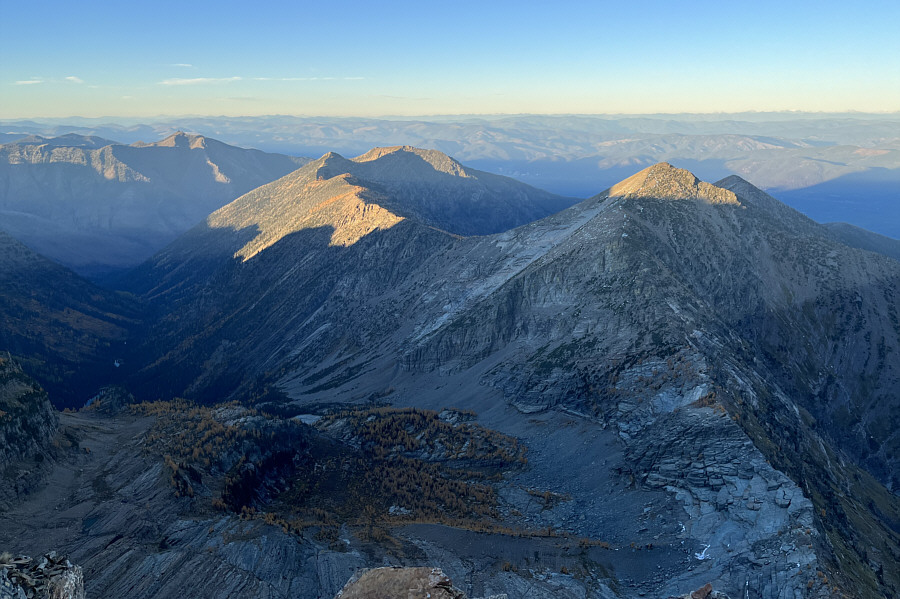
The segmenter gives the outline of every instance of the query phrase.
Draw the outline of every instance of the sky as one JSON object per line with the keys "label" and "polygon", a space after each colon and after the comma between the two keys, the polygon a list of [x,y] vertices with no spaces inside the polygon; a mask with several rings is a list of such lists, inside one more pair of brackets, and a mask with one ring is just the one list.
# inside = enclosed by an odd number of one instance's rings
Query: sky
{"label": "sky", "polygon": [[437,2],[308,0],[247,2],[192,0],[143,2],[0,0],[0,118],[214,115],[376,116],[462,114],[611,114],[756,111],[893,112],[900,108],[900,1],[792,1],[605,2],[465,0]]}

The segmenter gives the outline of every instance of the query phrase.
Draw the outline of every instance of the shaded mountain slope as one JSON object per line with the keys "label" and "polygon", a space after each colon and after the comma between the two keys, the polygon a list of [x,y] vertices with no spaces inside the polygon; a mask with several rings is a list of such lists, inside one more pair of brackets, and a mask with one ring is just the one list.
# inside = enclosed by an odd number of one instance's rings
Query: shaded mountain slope
{"label": "shaded mountain slope", "polygon": [[[597,215],[486,293],[471,297],[434,327],[437,305],[420,317],[421,333],[403,346],[404,364],[412,371],[463,369],[482,372],[482,382],[501,388],[508,400],[527,412],[561,406],[619,427],[637,464],[633,473],[648,482],[685,489],[693,486],[658,469],[671,467],[672,449],[654,444],[648,455],[646,431],[679,446],[671,431],[681,429],[680,416],[658,416],[693,403],[725,407],[770,461],[807,488],[823,516],[821,526],[828,542],[823,551],[871,597],[887,588],[869,561],[876,546],[881,566],[896,561],[898,500],[858,467],[863,466],[891,488],[898,488],[898,330],[894,295],[900,272],[891,260],[833,242],[826,230],[734,176],[712,187],[666,165],[656,165],[582,205],[582,211],[593,205]],[[472,279],[451,276],[438,296],[463,297]],[[715,466],[702,468],[700,476],[711,482]],[[690,489],[694,502],[705,503],[701,489]],[[859,466],[834,464],[848,457]],[[710,455],[702,442],[694,454]],[[860,529],[867,531],[868,547],[858,535]],[[841,486],[853,486],[852,501]]]}
{"label": "shaded mountain slope", "polygon": [[848,246],[875,252],[900,260],[900,240],[895,239],[878,234],[847,223],[826,223],[825,226],[836,240]]}
{"label": "shaded mountain slope", "polygon": [[0,514],[11,504],[20,499],[40,484],[42,475],[46,470],[45,458],[51,449],[51,445],[58,428],[58,415],[41,386],[23,372],[20,366],[5,351],[0,353],[0,476],[2,480],[0,487]]}
{"label": "shaded mountain slope", "polygon": [[5,233],[0,234],[0,346],[19,358],[26,372],[38,379],[60,406],[79,406],[103,384],[123,377],[113,362],[125,352],[124,344],[141,317],[141,307],[135,299],[97,287],[68,270],[35,253]]}
{"label": "shaded mountain slope", "polygon": [[[298,406],[314,409],[320,402],[361,402],[388,395],[392,403],[425,407],[459,405],[486,412],[499,428],[538,448],[547,436],[528,414],[573,414],[605,446],[571,452],[564,470],[556,462],[566,442],[534,457],[533,472],[572,497],[572,508],[546,509],[535,520],[555,527],[558,511],[579,510],[592,518],[564,521],[575,534],[601,535],[614,526],[635,526],[625,534],[641,539],[637,517],[613,526],[599,503],[637,504],[653,493],[664,495],[668,516],[659,515],[651,545],[685,554],[690,567],[663,580],[643,580],[643,592],[684,592],[710,581],[734,597],[748,591],[760,597],[823,596],[830,590],[818,568],[861,598],[896,593],[900,581],[890,568],[900,555],[900,503],[886,487],[897,489],[899,335],[894,294],[900,275],[897,261],[837,243],[824,229],[735,176],[711,185],[667,164],[654,165],[599,195],[539,221],[493,235],[463,238],[438,231],[401,192],[351,172],[356,162],[330,155],[225,207],[132,274],[129,287],[155,304],[161,317],[141,351],[154,358],[134,379],[146,393],[185,393],[195,398],[248,397],[257,386],[277,381]],[[576,488],[580,471],[629,483],[626,490]],[[431,158],[442,170],[455,170],[454,163]]]}
{"label": "shaded mountain slope", "polygon": [[[527,412],[556,408],[570,409],[619,428],[635,462],[634,473],[648,482],[682,489],[697,505],[708,502],[705,487],[658,474],[682,446],[673,436],[690,405],[722,406],[744,430],[725,433],[711,420],[690,434],[733,439],[734,450],[702,443],[692,452],[704,455],[740,455],[739,440],[745,434],[797,483],[816,481],[811,495],[822,514],[823,555],[871,597],[885,587],[870,563],[892,564],[899,546],[895,526],[898,500],[858,467],[863,465],[887,485],[897,486],[896,420],[898,416],[895,304],[893,297],[900,273],[893,261],[833,242],[824,229],[736,177],[711,186],[666,165],[657,165],[587,202],[545,220],[496,237],[458,242],[451,252],[423,264],[424,291],[412,287],[398,291],[381,309],[407,295],[412,332],[395,341],[401,364],[415,380],[462,372],[502,391],[508,401]],[[284,380],[294,397],[316,392],[316,377],[306,372]],[[708,463],[698,474],[717,493],[722,490]],[[646,444],[656,438],[666,439],[671,447],[658,447],[648,463]],[[866,549],[855,540],[861,528],[877,540]],[[841,454],[860,466],[833,466]],[[849,501],[840,486],[853,484],[856,496]],[[725,520],[744,516],[717,508]],[[404,375],[387,380],[402,389]],[[681,476],[693,476],[694,462]]]}
{"label": "shaded mountain slope", "polygon": [[[272,183],[258,188],[212,214],[208,219],[127,276],[126,287],[154,302],[161,312],[160,324],[147,335],[156,348],[177,345],[180,349],[166,357],[179,363],[195,344],[203,343],[208,352],[218,348],[217,359],[205,367],[211,372],[194,380],[187,394],[195,396],[225,363],[234,364],[232,383],[249,373],[261,374],[263,363],[269,371],[299,351],[292,343],[310,333],[304,327],[322,328],[322,319],[394,290],[403,279],[417,272],[420,263],[454,242],[451,233],[505,229],[571,202],[493,174],[470,172],[444,154],[410,148],[380,148],[351,161],[331,153]],[[337,340],[351,347],[364,347],[400,323],[394,315],[362,328],[364,338],[340,325]],[[159,361],[146,371],[170,371]],[[182,387],[170,387],[176,394],[187,391]],[[154,375],[174,383],[169,375]]]}
{"label": "shaded mountain slope", "polygon": [[549,215],[574,204],[575,200],[558,196],[521,183],[513,179],[465,167],[449,156],[434,150],[424,150],[407,146],[377,148],[349,161],[341,160],[338,155],[331,154],[332,160],[324,165],[319,176],[329,177],[334,173],[348,173],[367,187],[383,193],[391,201],[387,204],[403,215],[459,235],[482,235],[504,231]]}
{"label": "shaded mountain slope", "polygon": [[[749,345],[746,354],[767,358],[769,367],[778,370],[778,382],[830,429],[836,442],[871,461],[867,463],[888,484],[897,473],[895,428],[884,424],[898,417],[898,332],[894,294],[900,275],[896,262],[831,241],[828,231],[734,176],[715,186],[696,181],[689,173],[661,165],[642,172],[582,206],[581,212],[593,204],[596,215],[482,298],[461,290],[473,282],[466,274],[433,284],[444,286],[443,296],[469,298],[436,328],[430,324],[406,353],[409,367],[422,369],[458,360],[462,367],[501,348],[503,336],[516,340],[515,369],[524,358],[539,382],[547,375],[537,367],[551,355],[560,357],[555,367],[572,374],[601,357],[601,368],[609,356],[646,351],[667,352],[691,341],[694,330]],[[543,405],[573,400],[571,388],[562,387],[558,392],[534,391]],[[517,378],[514,393],[522,403],[532,390],[527,379]],[[882,456],[871,455],[861,444],[874,435]],[[526,227],[520,233],[522,245],[535,246]],[[575,222],[574,209],[557,216]],[[485,251],[500,240],[484,241]],[[550,228],[553,219],[534,228]],[[442,265],[447,272],[467,272]]]}
{"label": "shaded mountain slope", "polygon": [[[765,303],[742,313],[734,303],[723,307],[732,314],[729,323],[744,340],[751,342],[758,359],[764,359],[786,393],[817,419],[816,428],[827,432],[831,439],[895,491],[900,489],[900,435],[896,434],[900,425],[900,323],[895,292],[900,281],[900,270],[893,260],[832,241],[828,230],[798,215],[789,220],[782,214],[759,210],[758,221],[765,226],[766,237],[759,241],[765,262],[754,266],[760,287],[769,289]],[[758,190],[741,194],[746,183],[731,177],[720,184],[743,195],[749,211],[773,199]],[[751,295],[754,286],[739,282],[723,292],[733,297]]]}
{"label": "shaded mountain slope", "polygon": [[137,264],[213,211],[243,193],[294,170],[307,160],[233,147],[211,139],[179,132],[157,143],[126,146],[95,137],[84,137],[72,134],[52,139],[31,137],[0,146],[0,211],[2,228],[46,256],[88,275]]}

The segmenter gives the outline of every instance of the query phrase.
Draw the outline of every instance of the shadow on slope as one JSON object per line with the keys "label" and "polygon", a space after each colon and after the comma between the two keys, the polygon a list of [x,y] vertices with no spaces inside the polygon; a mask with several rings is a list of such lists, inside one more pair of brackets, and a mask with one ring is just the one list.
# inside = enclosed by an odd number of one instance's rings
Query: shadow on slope
{"label": "shadow on slope", "polygon": [[844,244],[853,247],[882,254],[900,261],[900,240],[878,234],[844,222],[833,222],[825,224],[834,238]]}
{"label": "shadow on slope", "polygon": [[[238,231],[204,228],[181,242],[204,250],[183,262],[168,255],[177,256],[177,243],[130,275],[125,287],[154,302],[154,313],[140,343],[138,361],[143,366],[132,376],[131,387],[141,400],[182,396],[206,403],[239,397],[262,378],[278,375],[276,370],[303,363],[320,364],[340,354],[371,350],[402,324],[398,310],[371,312],[374,300],[399,287],[406,277],[416,272],[416,265],[455,239],[442,232],[404,219],[390,229],[373,231],[349,247],[329,245],[334,229],[328,226],[305,229],[287,235],[246,261],[234,257],[234,252],[257,233],[254,226]],[[364,330],[351,326],[362,319],[367,325]]]}
{"label": "shadow on slope", "polygon": [[438,151],[403,146],[386,148],[376,148],[349,161],[332,153],[318,175],[327,178],[348,173],[363,186],[382,193],[385,197],[382,206],[401,216],[409,217],[459,235],[483,235],[501,232],[542,218],[572,205],[578,200],[561,197],[510,178],[473,169]]}
{"label": "shadow on slope", "polygon": [[36,254],[10,237],[0,232],[0,347],[18,357],[24,370],[39,381],[58,408],[80,406],[95,393],[100,385],[120,382],[124,375],[123,354],[142,317],[140,302],[130,296],[101,289],[82,279],[72,272]]}

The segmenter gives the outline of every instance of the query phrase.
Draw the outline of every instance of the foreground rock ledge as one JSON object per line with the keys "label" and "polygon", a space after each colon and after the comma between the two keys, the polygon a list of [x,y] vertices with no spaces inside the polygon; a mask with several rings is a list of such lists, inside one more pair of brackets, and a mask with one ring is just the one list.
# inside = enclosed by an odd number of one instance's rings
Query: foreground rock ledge
{"label": "foreground rock ledge", "polygon": [[[467,599],[466,594],[453,586],[451,581],[440,568],[418,567],[407,568],[391,567],[385,567],[359,571],[354,575],[337,595],[334,599]],[[507,599],[507,594],[491,596],[483,599]]]}
{"label": "foreground rock ledge", "polygon": [[65,557],[59,556],[53,551],[37,559],[25,556],[13,557],[7,553],[0,555],[0,599],[85,599],[82,568],[71,564]]}

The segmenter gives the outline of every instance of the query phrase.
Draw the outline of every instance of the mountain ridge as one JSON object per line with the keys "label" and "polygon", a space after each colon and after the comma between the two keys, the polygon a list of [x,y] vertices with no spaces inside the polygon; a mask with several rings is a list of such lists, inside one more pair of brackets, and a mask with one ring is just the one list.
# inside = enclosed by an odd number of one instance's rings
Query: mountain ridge
{"label": "mountain ridge", "polygon": [[674,162],[711,182],[736,173],[820,222],[845,221],[894,238],[900,237],[894,205],[900,170],[900,123],[891,115],[825,114],[742,114],[726,115],[518,115],[473,116],[376,119],[278,116],[159,119],[141,124],[117,124],[93,120],[7,122],[6,130],[47,135],[76,131],[129,141],[167,135],[178,128],[209,132],[230,143],[284,153],[318,156],[330,149],[352,157],[376,146],[402,144],[439,149],[474,168],[510,176],[561,195],[587,197],[633,174],[637,170],[661,161]]}
{"label": "mountain ridge", "polygon": [[238,195],[291,171],[307,160],[232,147],[212,139],[180,132],[153,144],[138,143],[128,146],[97,138],[83,137],[72,134],[52,139],[27,139],[0,145],[0,212],[3,229],[45,255],[84,274],[97,275],[138,264],[180,234]]}
{"label": "mountain ridge", "polygon": [[[405,147],[375,148],[360,158],[349,160],[330,152],[277,180],[253,190],[210,215],[205,222],[188,233],[188,238],[177,241],[153,260],[160,264],[172,264],[185,258],[166,255],[172,252],[190,252],[190,236],[197,237],[197,247],[220,248],[223,256],[230,252],[245,261],[285,236],[303,231],[330,229],[329,244],[349,246],[373,231],[388,228],[404,220],[411,220],[417,226],[431,227],[452,235],[465,235],[470,228],[469,221],[480,220],[478,227],[505,230],[533,218],[535,211],[540,214],[550,213],[559,205],[571,204],[572,200],[552,195],[503,177],[482,173],[491,183],[502,182],[499,190],[480,184],[477,177],[461,175],[452,158],[437,152]],[[429,188],[430,200],[438,207],[433,210],[423,209],[415,186],[407,187],[409,181],[430,178],[443,184],[438,188]],[[443,207],[465,202],[478,202],[474,213],[459,214],[443,211]],[[431,163],[421,159],[422,154],[438,164],[449,165],[450,174],[437,170]],[[391,163],[378,177],[368,176],[387,160]],[[136,274],[129,279],[135,282],[150,275]],[[528,202],[521,206],[514,201],[524,197]],[[142,273],[153,266],[144,265],[138,270]],[[512,199],[503,193],[512,189]],[[365,167],[362,171],[356,170],[360,163]]]}
{"label": "mountain ridge", "polygon": [[459,235],[479,235],[500,232],[543,217],[574,204],[576,200],[559,196],[531,187],[509,178],[464,167],[457,161],[441,152],[404,146],[373,149],[362,155],[349,160],[331,151],[323,157],[315,176],[326,179],[341,174],[347,174],[364,186],[380,193],[388,208],[403,216],[416,218],[426,224]]}
{"label": "mountain ridge", "polygon": [[895,239],[875,233],[848,223],[824,223],[836,240],[851,247],[876,252],[900,261],[900,240]]}
{"label": "mountain ridge", "polygon": [[[470,273],[425,285],[425,290],[402,289],[382,302],[389,306],[408,293],[413,296],[412,329],[427,331],[396,339],[400,364],[410,375],[396,375],[378,383],[402,389],[406,377],[476,376],[482,384],[500,389],[507,400],[526,414],[562,408],[617,423],[626,438],[641,439],[645,429],[626,422],[642,412],[639,396],[624,401],[608,377],[635,377],[627,380],[665,406],[681,395],[681,408],[710,394],[722,397],[715,403],[737,418],[754,418],[747,403],[790,419],[789,405],[821,423],[814,432],[799,418],[791,427],[807,447],[797,452],[814,452],[821,434],[878,475],[883,483],[896,486],[895,436],[882,423],[897,420],[896,367],[871,360],[863,377],[856,377],[861,363],[847,356],[880,356],[885,353],[858,331],[891,333],[877,343],[896,348],[897,332],[890,319],[890,295],[898,280],[897,266],[886,259],[832,242],[825,229],[790,209],[766,201],[767,195],[739,179],[725,182],[742,193],[710,190],[725,202],[696,204],[628,195],[641,187],[628,185],[624,197],[607,192],[550,218],[492,238],[462,240],[446,259],[424,264],[433,273]],[[585,222],[573,222],[564,235],[533,260],[511,260],[520,267],[503,275],[491,288],[454,308],[445,298],[464,298],[486,278],[493,269],[509,261],[495,252],[535,227],[549,232],[577,212],[591,212]],[[295,365],[304,375],[286,375],[281,382],[292,397],[315,402],[323,382],[345,388],[364,379],[317,375],[314,360]],[[745,425],[757,445],[767,451],[772,442],[789,443],[783,431],[771,423]],[[662,393],[638,381],[652,370],[646,363],[680,383]],[[822,508],[843,510],[878,521],[859,504],[844,505],[838,493],[817,500]],[[824,386],[807,372],[831,367],[848,389]],[[895,550],[898,541],[883,521],[880,525],[883,557]],[[766,454],[797,478],[805,467],[780,454]],[[883,452],[874,455],[858,444],[873,434]],[[847,531],[830,525],[829,542],[840,546]],[[572,289],[600,276],[598,291]],[[861,321],[848,307],[861,304],[852,296],[864,297]],[[849,413],[842,412],[850,393],[860,396]],[[848,439],[844,423],[862,419]],[[823,454],[814,459],[824,469],[832,458]],[[365,360],[352,354],[338,355],[352,364]],[[818,351],[809,352],[803,341],[809,338]],[[881,381],[873,393],[865,379]],[[688,176],[683,171],[663,189]],[[682,374],[677,364],[695,364]],[[702,491],[689,492],[702,503]],[[828,314],[841,316],[828,325]]]}
{"label": "mountain ridge", "polygon": [[[494,187],[480,185],[478,177],[463,177],[437,171],[432,164],[421,159],[419,151],[440,164],[455,164],[448,156],[405,148],[388,148],[365,154],[362,164],[372,167],[387,159],[393,163],[375,184],[366,179],[367,171],[355,172],[358,163],[331,153],[230,203],[128,276],[125,283],[128,289],[171,307],[216,281],[230,290],[221,297],[208,300],[215,304],[238,298],[241,277],[252,277],[254,286],[275,284],[287,298],[297,296],[285,286],[288,280],[305,289],[314,289],[310,316],[331,293],[352,293],[342,278],[357,276],[358,263],[370,264],[367,273],[353,284],[360,289],[371,288],[374,294],[384,294],[387,282],[404,278],[404,270],[390,263],[377,263],[386,247],[397,247],[396,261],[411,272],[437,248],[442,248],[467,227],[457,214],[439,209],[476,198],[479,204],[476,214],[501,214],[480,226],[509,227],[529,217],[529,208],[549,212],[539,201],[567,201],[504,178],[487,175]],[[428,191],[437,209],[423,216],[416,189],[404,185],[424,172],[437,178],[441,185]],[[246,305],[267,321],[278,317],[261,313],[263,305],[279,313],[286,302],[275,300],[280,293],[267,291],[263,302],[251,300]],[[213,340],[222,334],[221,321],[204,331],[198,330],[187,337]],[[289,246],[304,257],[287,268],[279,262]],[[181,335],[164,315],[161,334],[173,340]],[[520,197],[537,199],[513,213],[508,210]],[[273,342],[274,346],[261,353],[264,360],[282,344]],[[284,315],[285,322],[294,322],[299,314]],[[504,188],[513,190],[512,199],[501,194]],[[318,263],[333,264],[327,274]],[[258,332],[248,331],[249,338],[257,338]],[[226,312],[238,313],[233,305]],[[403,168],[396,169],[398,157]],[[332,262],[345,253],[338,264]]]}

